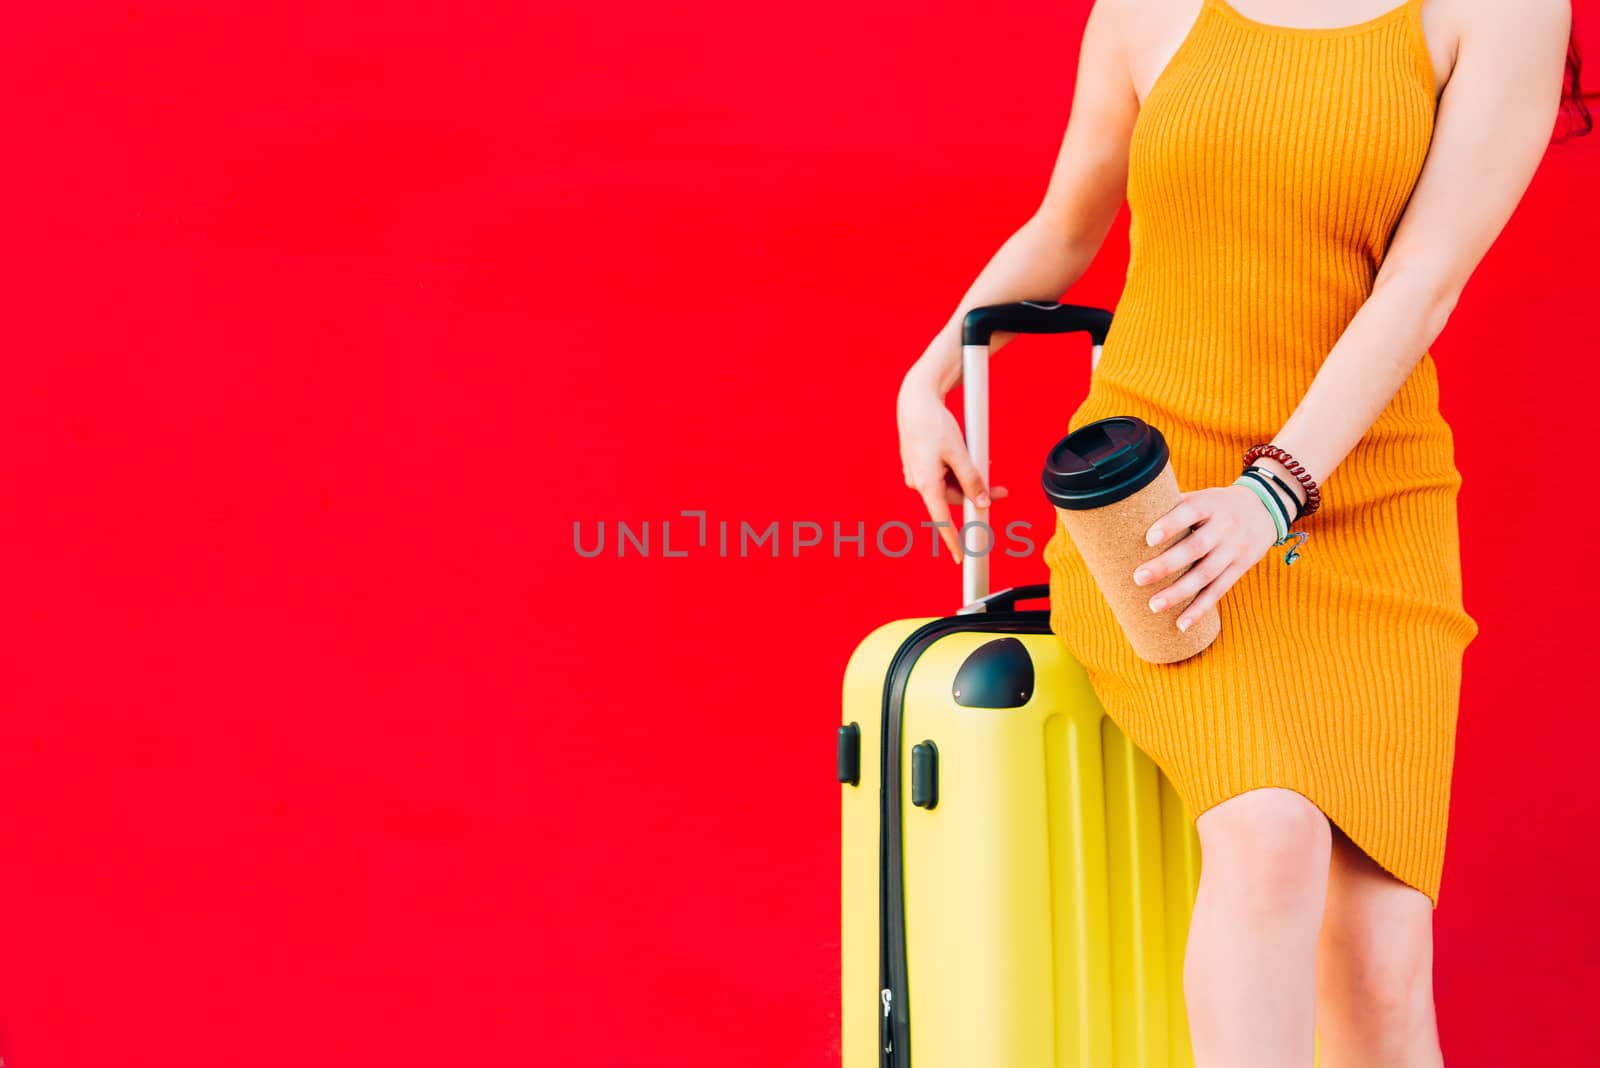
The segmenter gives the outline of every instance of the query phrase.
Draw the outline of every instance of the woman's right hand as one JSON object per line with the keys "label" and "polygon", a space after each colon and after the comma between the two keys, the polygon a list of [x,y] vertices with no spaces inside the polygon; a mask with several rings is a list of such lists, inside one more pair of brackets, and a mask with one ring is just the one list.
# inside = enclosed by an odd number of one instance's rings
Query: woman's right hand
{"label": "woman's right hand", "polygon": [[903,383],[897,401],[897,417],[903,473],[906,485],[920,494],[936,527],[958,564],[962,558],[959,521],[952,522],[951,507],[961,505],[966,497],[972,499],[979,508],[988,508],[993,500],[1005,499],[1008,491],[1002,486],[986,487],[968,451],[959,424],[935,387],[912,370]]}

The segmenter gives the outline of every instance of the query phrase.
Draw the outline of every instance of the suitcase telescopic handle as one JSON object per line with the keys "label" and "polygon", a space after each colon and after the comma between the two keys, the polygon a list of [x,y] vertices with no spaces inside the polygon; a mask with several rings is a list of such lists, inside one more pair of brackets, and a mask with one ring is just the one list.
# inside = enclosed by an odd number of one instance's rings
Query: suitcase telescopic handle
{"label": "suitcase telescopic handle", "polygon": [[[1051,334],[1087,331],[1092,341],[1091,373],[1097,364],[1112,321],[1112,312],[1094,307],[1027,300],[972,308],[964,317],[962,327],[962,381],[964,401],[964,427],[968,451],[986,486],[989,480],[989,386],[988,363],[992,338],[996,332]],[[980,604],[989,594],[989,555],[996,539],[987,538],[987,550],[981,554],[963,553],[963,605],[978,612],[993,603]],[[988,531],[988,509],[981,509],[968,497],[963,506],[963,533],[975,523],[980,531]]]}

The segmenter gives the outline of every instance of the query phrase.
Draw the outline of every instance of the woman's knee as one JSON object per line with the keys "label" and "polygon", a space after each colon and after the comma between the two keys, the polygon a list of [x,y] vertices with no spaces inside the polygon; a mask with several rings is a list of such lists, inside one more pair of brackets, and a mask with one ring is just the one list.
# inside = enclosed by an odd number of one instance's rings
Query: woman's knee
{"label": "woman's knee", "polygon": [[1401,1035],[1428,1017],[1432,1003],[1431,956],[1425,946],[1396,932],[1388,932],[1385,936],[1364,941],[1345,967],[1345,994],[1355,1016],[1379,1033]]}
{"label": "woman's knee", "polygon": [[1431,951],[1397,930],[1347,946],[1335,964],[1318,968],[1318,1010],[1326,1063],[1339,1066],[1396,1063],[1430,1063],[1417,1059],[1437,1052],[1437,1035],[1431,973]]}
{"label": "woman's knee", "polygon": [[1432,906],[1423,895],[1373,871],[1371,863],[1336,859],[1319,946],[1319,991],[1324,1010],[1342,1031],[1367,1036],[1363,1041],[1405,1044],[1419,1028],[1425,1031],[1433,1017]]}
{"label": "woman's knee", "polygon": [[1309,799],[1291,789],[1271,787],[1251,790],[1222,802],[1205,811],[1197,821],[1202,853],[1202,880],[1210,873],[1213,883],[1231,891],[1230,895],[1256,909],[1273,910],[1300,905],[1313,893],[1319,902],[1328,877],[1331,842],[1330,826],[1325,815]]}

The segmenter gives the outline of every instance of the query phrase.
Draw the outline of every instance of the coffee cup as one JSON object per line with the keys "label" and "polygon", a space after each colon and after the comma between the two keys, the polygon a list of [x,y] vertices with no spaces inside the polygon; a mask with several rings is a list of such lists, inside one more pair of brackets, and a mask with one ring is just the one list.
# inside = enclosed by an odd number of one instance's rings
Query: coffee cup
{"label": "coffee cup", "polygon": [[1181,495],[1165,438],[1157,428],[1134,416],[1117,416],[1089,423],[1067,435],[1049,452],[1042,477],[1043,488],[1137,655],[1150,663],[1174,663],[1192,656],[1206,648],[1220,634],[1220,615],[1214,605],[1181,632],[1175,622],[1194,596],[1153,613],[1148,606],[1153,594],[1179,580],[1191,564],[1142,587],[1132,581],[1138,566],[1157,557],[1190,533],[1190,527],[1173,532],[1160,544],[1151,548],[1144,539],[1151,525],[1178,505]]}

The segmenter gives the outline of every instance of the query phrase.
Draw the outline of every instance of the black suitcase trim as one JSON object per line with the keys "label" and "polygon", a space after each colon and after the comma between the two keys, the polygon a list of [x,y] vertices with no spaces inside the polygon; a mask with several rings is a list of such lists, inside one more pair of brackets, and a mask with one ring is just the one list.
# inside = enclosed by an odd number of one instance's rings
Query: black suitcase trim
{"label": "black suitcase trim", "polygon": [[[1017,610],[991,611],[947,617],[925,623],[906,638],[891,659],[885,679],[880,760],[880,988],[882,1012],[880,1028],[880,1068],[907,1068],[911,1063],[901,825],[903,788],[900,775],[905,692],[912,668],[925,650],[941,637],[956,632],[1023,634],[1049,633],[1049,610]],[[1048,595],[1048,585],[1018,589],[1008,603]]]}

